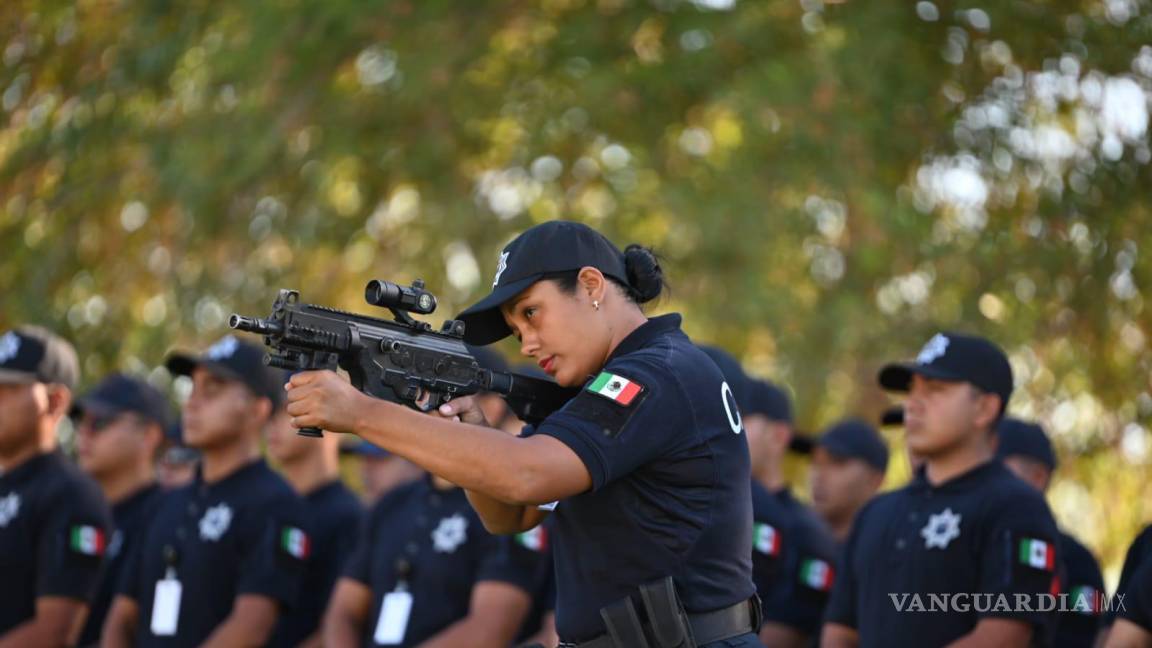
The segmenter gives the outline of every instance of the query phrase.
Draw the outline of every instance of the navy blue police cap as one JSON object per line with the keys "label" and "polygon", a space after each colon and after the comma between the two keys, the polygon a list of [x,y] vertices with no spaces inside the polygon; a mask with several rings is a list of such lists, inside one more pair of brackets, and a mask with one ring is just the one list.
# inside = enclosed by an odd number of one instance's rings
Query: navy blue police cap
{"label": "navy blue police cap", "polygon": [[750,414],[760,414],[773,421],[791,424],[795,421],[791,397],[781,386],[766,380],[751,379],[749,389],[749,404],[746,411]]}
{"label": "navy blue police cap", "polygon": [[34,383],[61,384],[73,389],[79,378],[79,362],[74,347],[64,339],[42,327],[25,325],[0,335],[0,384],[30,384]]}
{"label": "navy blue police cap", "polygon": [[952,333],[938,333],[922,349],[914,362],[889,364],[880,371],[878,379],[881,386],[892,391],[905,392],[909,390],[913,375],[920,375],[927,378],[953,382],[967,382],[985,392],[1000,396],[1002,415],[1005,410],[1013,389],[1013,379],[1011,367],[1005,353],[992,342],[982,337]]}
{"label": "navy blue police cap", "polygon": [[885,410],[880,417],[880,425],[885,427],[894,426],[903,426],[905,419],[905,414],[903,405],[896,405]]}
{"label": "navy blue police cap", "polygon": [[164,363],[171,373],[178,375],[191,375],[195,368],[202,367],[214,375],[227,379],[238,381],[245,385],[257,396],[269,398],[274,407],[278,407],[284,399],[284,372],[270,368],[264,364],[265,353],[262,348],[241,340],[233,335],[227,335],[215,343],[201,356],[184,353],[172,353]]}
{"label": "navy blue police cap", "polygon": [[746,413],[750,405],[750,380],[737,359],[726,351],[717,347],[708,345],[696,345],[709,356],[720,370],[733,395],[737,405],[742,413]]}
{"label": "navy blue police cap", "polygon": [[341,454],[359,456],[364,458],[383,459],[393,456],[389,451],[363,439],[355,443],[341,446],[340,449]]}
{"label": "navy blue police cap", "polygon": [[889,458],[889,450],[876,429],[863,420],[855,419],[846,419],[835,424],[826,429],[816,442],[816,446],[822,448],[834,456],[843,459],[860,459],[881,473],[886,471]]}
{"label": "navy blue police cap", "polygon": [[998,438],[997,457],[1004,458],[1011,456],[1022,456],[1036,461],[1044,465],[1050,470],[1055,470],[1057,463],[1056,456],[1051,443],[1042,426],[1036,423],[1009,417],[1005,417],[997,426]]}
{"label": "navy blue police cap", "polygon": [[501,251],[490,294],[458,315],[457,319],[465,323],[465,341],[474,345],[488,345],[512,334],[499,309],[503,304],[548,275],[578,270],[584,267],[595,267],[605,275],[628,286],[624,254],[604,236],[590,227],[577,221],[548,221],[530,228],[519,235]]}
{"label": "navy blue police cap", "polygon": [[170,425],[172,417],[168,402],[163,393],[143,380],[118,373],[110,375],[79,399],[73,407],[73,414],[87,413],[101,417],[113,416],[127,412],[132,412],[166,429]]}

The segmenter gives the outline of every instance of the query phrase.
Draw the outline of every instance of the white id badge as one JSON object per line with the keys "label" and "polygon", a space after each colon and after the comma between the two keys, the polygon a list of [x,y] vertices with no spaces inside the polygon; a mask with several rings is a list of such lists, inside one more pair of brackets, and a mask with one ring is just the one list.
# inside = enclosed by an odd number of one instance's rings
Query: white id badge
{"label": "white id badge", "polygon": [[550,503],[537,505],[538,510],[546,511],[550,511],[550,512],[555,510],[559,502],[558,501],[554,501]]}
{"label": "white id badge", "polygon": [[410,592],[398,590],[389,593],[384,596],[379,617],[374,636],[375,643],[383,645],[397,645],[403,642],[413,603],[413,598]]}
{"label": "white id badge", "polygon": [[157,636],[172,636],[176,634],[179,615],[182,590],[181,582],[174,578],[169,577],[162,580],[157,581],[153,605],[151,621],[151,632]]}

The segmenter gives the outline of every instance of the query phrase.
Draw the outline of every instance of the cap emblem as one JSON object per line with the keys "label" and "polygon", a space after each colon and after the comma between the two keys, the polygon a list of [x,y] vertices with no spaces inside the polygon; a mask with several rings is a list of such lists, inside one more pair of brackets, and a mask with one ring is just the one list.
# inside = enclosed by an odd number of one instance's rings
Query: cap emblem
{"label": "cap emblem", "polygon": [[14,332],[10,331],[0,338],[0,363],[6,363],[16,356],[20,348],[21,340],[19,336]]}
{"label": "cap emblem", "polygon": [[498,284],[503,273],[507,268],[507,261],[510,253],[506,251],[501,253],[498,263],[492,286],[494,289]]}
{"label": "cap emblem", "polygon": [[238,340],[233,336],[229,335],[221,339],[208,349],[206,356],[210,361],[217,361],[234,355],[239,345]]}
{"label": "cap emblem", "polygon": [[923,365],[930,364],[945,354],[950,343],[949,338],[942,334],[936,334],[923,348],[917,357],[917,363]]}

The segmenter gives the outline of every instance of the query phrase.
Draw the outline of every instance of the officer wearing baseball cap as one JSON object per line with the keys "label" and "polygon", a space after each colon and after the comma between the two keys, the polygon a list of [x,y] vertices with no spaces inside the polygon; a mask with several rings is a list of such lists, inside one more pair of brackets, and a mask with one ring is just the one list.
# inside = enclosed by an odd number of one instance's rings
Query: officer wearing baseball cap
{"label": "officer wearing baseball cap", "polygon": [[81,621],[95,592],[109,536],[110,516],[97,485],[55,449],[57,424],[68,414],[79,373],[76,352],[70,344],[50,331],[36,326],[25,326],[0,334],[0,582],[0,645],[27,646],[75,644]]}
{"label": "officer wearing baseball cap", "polygon": [[823,633],[823,646],[943,646],[962,639],[974,645],[1027,646],[1051,641],[1055,613],[1045,612],[1042,595],[1055,593],[1059,556],[1057,527],[1041,494],[1017,478],[995,458],[996,427],[1004,413],[1013,388],[1012,370],[1004,353],[986,338],[943,332],[930,339],[914,362],[888,365],[878,374],[881,386],[906,393],[905,424],[908,445],[927,462],[908,486],[873,498],[858,515],[846,545],[829,606]]}
{"label": "officer wearing baseball cap", "polygon": [[283,373],[265,368],[262,349],[229,335],[211,346],[204,355],[173,354],[166,363],[171,372],[192,377],[192,390],[182,415],[185,443],[203,452],[202,464],[194,483],[166,494],[131,555],[101,641],[107,646],[196,646],[208,641],[220,645],[263,645],[268,642],[280,613],[290,614],[297,601],[311,549],[310,531],[302,501],[260,458],[261,432],[282,397]]}
{"label": "officer wearing baseball cap", "polygon": [[828,526],[838,544],[846,541],[857,513],[878,491],[883,482],[889,458],[888,448],[874,427],[861,419],[846,419],[827,428],[815,442],[810,473],[810,478],[813,506]]}
{"label": "officer wearing baseball cap", "polygon": [[[357,530],[364,513],[361,503],[340,479],[338,435],[329,434],[317,439],[297,434],[282,406],[278,408],[264,430],[268,455],[275,461],[281,473],[303,500],[311,527],[310,554],[298,603],[289,614],[282,614],[268,646],[272,648],[319,644],[321,622],[330,596],[346,560],[353,548]],[[284,377],[285,383],[290,376],[286,373]]]}
{"label": "officer wearing baseball cap", "polygon": [[[827,527],[808,506],[793,496],[784,476],[783,460],[795,437],[791,398],[783,388],[768,381],[749,378],[744,392],[747,403],[743,409],[752,463],[754,516],[758,525],[756,531],[753,558],[757,573],[757,586],[763,600],[764,624],[760,636],[766,646],[806,646],[812,638],[818,636],[823,614],[834,579],[836,554],[835,545]],[[778,565],[776,577],[770,577],[773,561]],[[765,555],[765,548],[775,552],[775,558]],[[765,534],[772,536],[773,542],[765,543]]]}
{"label": "officer wearing baseball cap", "polygon": [[126,557],[144,529],[160,499],[161,490],[157,483],[155,464],[171,415],[166,396],[143,380],[120,374],[112,374],[77,401],[72,413],[76,423],[76,445],[78,462],[82,470],[96,480],[106,500],[112,507],[113,529],[106,553],[107,564],[80,639],[80,645],[93,645],[97,643],[118,582],[122,575]]}
{"label": "officer wearing baseball cap", "polygon": [[[1060,582],[1060,593],[1067,595],[1067,609],[1059,613],[1054,644],[1057,648],[1090,648],[1095,645],[1101,626],[1101,601],[1104,594],[1103,576],[1096,559],[1088,549],[1065,531],[1059,530],[1059,553],[1062,558],[1062,572]],[[1057,464],[1056,454],[1042,425],[1006,416],[998,427],[998,456],[1011,471],[1042,493],[1047,491]]]}
{"label": "officer wearing baseball cap", "polygon": [[296,424],[355,433],[468,490],[468,497],[487,528],[503,533],[522,532],[536,527],[549,512],[538,507],[556,502],[553,552],[557,583],[557,629],[563,646],[645,646],[656,633],[673,642],[692,635],[701,646],[758,646],[751,574],[751,517],[749,459],[738,408],[720,372],[682,331],[678,314],[649,319],[639,306],[656,298],[664,288],[663,272],[654,254],[636,244],[621,251],[597,231],[576,222],[550,221],[525,231],[502,250],[490,295],[462,313],[467,343],[484,345],[514,334],[522,351],[562,386],[583,387],[579,394],[537,426],[527,426],[518,438],[486,426],[473,397],[454,400],[439,409],[440,419],[363,395],[328,371],[294,375],[287,396]]}

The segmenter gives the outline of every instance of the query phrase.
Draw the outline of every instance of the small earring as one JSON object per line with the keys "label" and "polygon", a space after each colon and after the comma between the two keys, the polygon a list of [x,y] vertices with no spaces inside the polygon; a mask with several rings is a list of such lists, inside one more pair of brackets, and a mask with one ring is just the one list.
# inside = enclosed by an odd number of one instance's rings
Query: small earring
{"label": "small earring", "polygon": [[600,309],[600,305],[598,300],[594,300],[593,303],[594,309],[598,311]]}

